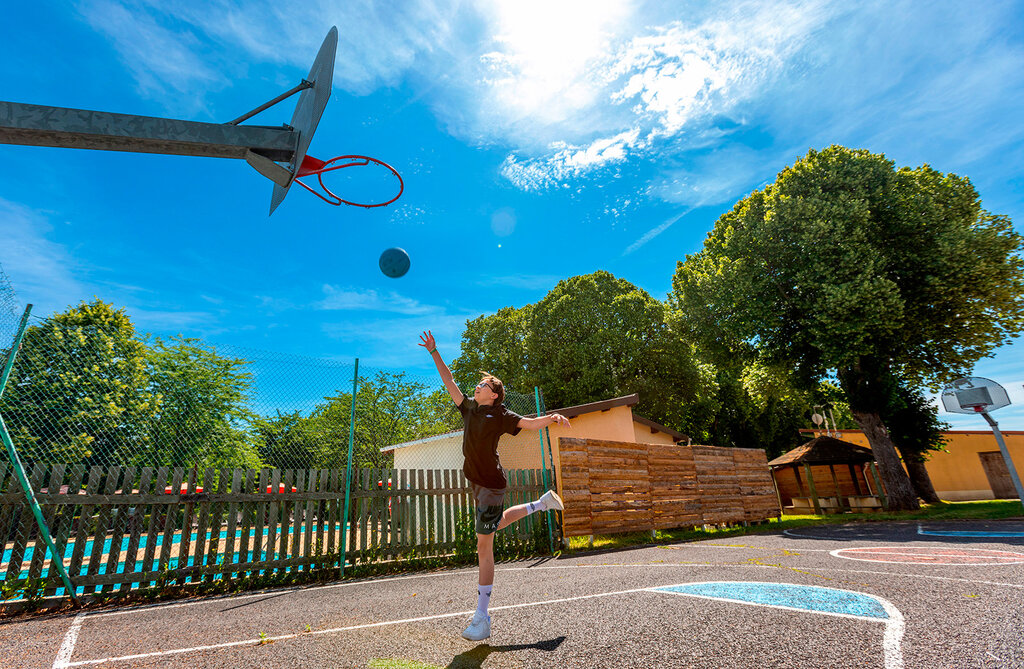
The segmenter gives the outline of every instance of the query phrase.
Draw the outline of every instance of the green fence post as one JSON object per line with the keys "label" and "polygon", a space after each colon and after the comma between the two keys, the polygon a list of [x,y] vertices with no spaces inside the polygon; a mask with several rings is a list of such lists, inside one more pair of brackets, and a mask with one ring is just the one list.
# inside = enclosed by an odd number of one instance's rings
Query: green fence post
{"label": "green fence post", "polygon": [[[12,465],[25,494],[51,558],[51,564],[57,571],[71,600],[77,605],[78,601],[75,589],[63,564],[63,556],[58,556],[56,549],[37,500],[25,474],[24,469],[1,415],[0,416],[0,436],[6,448]],[[32,306],[30,303],[26,307],[10,350],[0,379],[0,398],[4,391],[24,336]]]}
{"label": "green fence post", "polygon": [[342,523],[343,533],[341,543],[341,576],[344,577],[344,570],[347,557],[347,545],[350,499],[350,492],[352,472],[352,463],[354,447],[354,429],[356,417],[356,404],[358,384],[358,371],[359,359],[356,357],[353,384],[353,388],[351,404],[350,429],[347,462],[345,496],[343,518]]}
{"label": "green fence post", "polygon": [[[542,478],[546,490],[548,487],[548,481],[545,457],[545,449],[544,445],[546,428],[543,430],[538,430],[538,434],[540,442],[542,461]],[[552,523],[553,519],[552,512],[546,510],[549,539],[549,550],[554,553]],[[535,386],[535,399],[537,415],[539,418],[542,414],[542,407],[540,398],[539,387]],[[548,439],[550,443],[550,437],[548,433]]]}

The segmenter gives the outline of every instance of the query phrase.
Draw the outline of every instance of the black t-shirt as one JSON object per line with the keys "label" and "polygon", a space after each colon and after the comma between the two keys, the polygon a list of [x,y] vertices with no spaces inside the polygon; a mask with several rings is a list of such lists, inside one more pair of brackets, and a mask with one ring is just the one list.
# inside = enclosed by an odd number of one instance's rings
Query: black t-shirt
{"label": "black t-shirt", "polygon": [[507,479],[500,463],[497,451],[498,441],[502,434],[517,435],[521,429],[517,425],[522,416],[508,410],[503,404],[496,405],[479,405],[475,400],[466,397],[458,407],[464,421],[463,453],[465,458],[464,475],[472,482],[488,488],[501,489],[507,487]]}

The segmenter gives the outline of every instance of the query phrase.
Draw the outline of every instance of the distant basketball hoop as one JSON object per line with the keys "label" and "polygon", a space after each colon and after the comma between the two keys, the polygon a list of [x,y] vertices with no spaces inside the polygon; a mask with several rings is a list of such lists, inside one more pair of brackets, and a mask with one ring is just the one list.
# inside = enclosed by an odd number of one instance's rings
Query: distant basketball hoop
{"label": "distant basketball hoop", "polygon": [[965,377],[955,381],[944,389],[941,396],[942,403],[945,410],[950,413],[973,414],[990,412],[1007,406],[1011,403],[1005,389],[999,384],[991,380],[980,377]]}
{"label": "distant basketball hoop", "polygon": [[980,414],[991,427],[1009,474],[1022,504],[1024,504],[1024,489],[997,423],[988,412],[1002,408],[1011,404],[1006,390],[999,383],[980,377],[966,377],[958,379],[944,389],[941,396],[944,409],[949,413],[972,414]]}

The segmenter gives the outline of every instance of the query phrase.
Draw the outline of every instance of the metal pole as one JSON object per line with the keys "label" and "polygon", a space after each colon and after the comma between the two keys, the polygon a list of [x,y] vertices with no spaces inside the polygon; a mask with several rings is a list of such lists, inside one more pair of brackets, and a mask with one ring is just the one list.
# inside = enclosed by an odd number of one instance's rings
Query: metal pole
{"label": "metal pole", "polygon": [[[542,461],[542,478],[545,489],[548,489],[548,481],[545,457],[544,438],[544,430],[538,430],[538,434],[540,441]],[[553,519],[551,511],[549,509],[546,513],[549,541],[549,550],[553,553],[553,536],[552,523]],[[535,386],[535,399],[537,415],[540,417],[543,411],[540,398],[539,387]]]}
{"label": "metal pole", "polygon": [[1024,504],[1024,489],[1004,440],[997,423],[988,412],[980,411],[982,415],[991,427],[995,436],[1012,481],[1018,494],[1018,498],[1023,506]]}
{"label": "metal pole", "polygon": [[303,90],[314,87],[314,83],[303,79],[300,84],[249,112],[229,122],[228,125],[237,125],[269,108],[274,105]]}
{"label": "metal pole", "polygon": [[[25,494],[51,558],[51,564],[60,576],[66,591],[73,602],[78,603],[76,592],[63,563],[63,555],[59,556],[37,500],[26,476],[24,469],[2,417],[0,415],[0,436],[6,448],[9,458]],[[32,307],[30,303],[26,308],[10,350],[0,380],[0,396],[2,396],[11,372],[15,358],[23,339]]]}
{"label": "metal pole", "polygon": [[350,491],[352,472],[352,463],[354,447],[354,429],[356,417],[356,404],[358,384],[358,369],[359,359],[356,357],[351,406],[349,444],[348,451],[344,508],[342,525],[343,533],[341,543],[341,559],[340,564],[341,574],[343,578],[347,554],[347,542],[349,517]]}

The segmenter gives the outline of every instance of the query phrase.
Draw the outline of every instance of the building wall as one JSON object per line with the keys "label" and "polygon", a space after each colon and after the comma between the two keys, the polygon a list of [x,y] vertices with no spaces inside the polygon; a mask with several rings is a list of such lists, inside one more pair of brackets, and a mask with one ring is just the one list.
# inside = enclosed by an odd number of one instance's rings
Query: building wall
{"label": "building wall", "polygon": [[636,443],[644,443],[663,444],[670,445],[675,443],[675,439],[669,434],[634,421],[634,437],[632,441]]}
{"label": "building wall", "polygon": [[[552,443],[557,444],[558,437],[571,437],[642,443],[674,443],[670,435],[660,432],[652,434],[649,427],[633,423],[631,406],[619,406],[603,411],[579,415],[570,419],[570,427],[554,425],[547,428]],[[462,448],[462,432],[448,438],[417,445],[403,447],[395,450],[395,468],[400,469],[428,469],[461,468],[463,463]],[[521,430],[517,436],[505,435],[499,441],[498,452],[502,465],[506,470],[517,469],[537,469],[542,467],[540,439],[536,430]],[[549,454],[546,434],[545,443],[544,463],[550,468]],[[560,466],[556,448],[554,454],[556,472]]]}
{"label": "building wall", "polygon": [[[926,467],[934,487],[941,500],[960,501],[993,499],[994,495],[978,454],[984,452],[999,452],[999,446],[992,431],[952,431],[943,434],[947,439],[946,452],[930,452]],[[1004,439],[1018,474],[1024,477],[1024,430],[1003,432]],[[841,430],[841,439],[870,448],[866,436],[858,430]]]}

